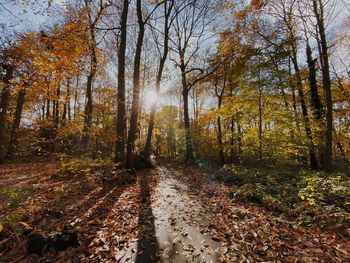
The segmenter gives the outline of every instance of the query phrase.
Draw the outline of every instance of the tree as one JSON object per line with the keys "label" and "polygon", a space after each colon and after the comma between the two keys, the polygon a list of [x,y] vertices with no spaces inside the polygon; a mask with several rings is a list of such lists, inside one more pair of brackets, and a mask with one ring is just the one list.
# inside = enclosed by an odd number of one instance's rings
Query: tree
{"label": "tree", "polygon": [[327,1],[325,2],[322,0],[312,0],[313,10],[316,20],[319,38],[320,52],[322,63],[321,62],[322,68],[323,86],[325,93],[326,115],[325,147],[324,167],[327,172],[332,172],[333,169],[332,164],[332,147],[333,141],[332,137],[333,129],[333,111],[332,94],[330,72],[329,58],[328,49],[328,45],[326,36],[325,19],[325,6]]}
{"label": "tree", "polygon": [[127,31],[127,25],[129,4],[129,0],[123,0],[123,6],[120,25],[120,41],[118,51],[118,91],[117,114],[116,137],[116,145],[115,162],[124,162],[125,158],[125,141],[126,119],[126,111],[125,88],[125,61],[126,53]]}
{"label": "tree", "polygon": [[[163,48],[162,53],[159,52],[160,57],[156,79],[155,88],[156,95],[159,96],[160,88],[165,62],[166,62],[169,50],[169,32],[173,22],[175,16],[171,16],[174,5],[174,0],[171,0],[169,4],[168,1],[165,1],[164,6],[164,13],[163,35],[164,33],[163,40],[163,44],[162,42]],[[155,117],[157,105],[157,100],[155,100],[151,106],[151,110],[148,127],[147,136],[146,142],[144,148],[142,155],[147,159],[148,159],[150,155],[151,147],[152,137],[154,126]],[[159,44],[156,40],[157,48],[159,51]]]}
{"label": "tree", "polygon": [[171,49],[177,54],[178,58],[177,60],[171,59],[180,70],[181,76],[183,107],[186,149],[185,158],[187,161],[194,160],[193,146],[191,137],[190,126],[189,103],[189,93],[194,86],[212,73],[212,71],[208,72],[204,69],[197,66],[193,63],[200,50],[201,45],[206,37],[206,31],[213,20],[213,16],[211,8],[211,1],[207,0],[203,1],[193,0],[186,0],[180,5],[176,5],[174,9],[176,15],[173,27],[174,31],[174,35],[171,41],[173,45]]}
{"label": "tree", "polygon": [[85,109],[83,138],[82,141],[84,145],[88,145],[90,136],[90,131],[92,124],[93,101],[92,100],[92,89],[94,78],[96,74],[98,65],[98,55],[97,53],[98,43],[96,39],[96,29],[97,25],[106,9],[112,4],[107,2],[106,4],[104,0],[99,0],[97,10],[95,15],[93,15],[93,3],[88,0],[84,0],[85,7],[85,11],[88,19],[88,27],[87,29],[89,33],[88,43],[90,60],[90,64],[89,73],[87,77],[86,96],[87,100]]}
{"label": "tree", "polygon": [[7,45],[0,50],[0,57],[1,77],[1,81],[2,87],[0,105],[0,164],[4,161],[6,151],[5,144],[6,139],[7,123],[9,103],[10,97],[11,81],[14,76],[14,72],[16,68],[14,62],[13,52],[12,48]]}
{"label": "tree", "polygon": [[163,2],[157,3],[155,7],[151,11],[144,19],[143,16],[142,4],[141,0],[137,0],[136,4],[137,14],[138,30],[138,34],[135,54],[134,63],[133,86],[133,94],[131,111],[130,124],[127,143],[127,147],[126,166],[129,168],[134,168],[135,166],[134,154],[135,148],[135,144],[137,132],[137,128],[138,118],[140,103],[140,71],[141,57],[144,38],[145,30],[145,26],[148,21],[154,12]]}

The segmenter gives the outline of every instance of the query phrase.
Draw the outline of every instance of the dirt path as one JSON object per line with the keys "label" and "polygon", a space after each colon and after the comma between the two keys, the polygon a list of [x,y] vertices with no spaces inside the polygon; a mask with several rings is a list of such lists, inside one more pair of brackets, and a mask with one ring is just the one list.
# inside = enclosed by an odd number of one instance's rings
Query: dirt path
{"label": "dirt path", "polygon": [[189,194],[189,187],[179,180],[171,170],[163,166],[158,166],[157,171],[159,176],[158,183],[151,197],[150,207],[145,209],[146,220],[141,219],[141,221],[147,228],[142,234],[142,238],[128,247],[124,255],[120,258],[120,262],[209,262],[216,262],[219,256],[220,250],[220,242],[214,241],[215,237],[204,234],[204,230],[210,226],[211,218],[210,213],[200,201]]}

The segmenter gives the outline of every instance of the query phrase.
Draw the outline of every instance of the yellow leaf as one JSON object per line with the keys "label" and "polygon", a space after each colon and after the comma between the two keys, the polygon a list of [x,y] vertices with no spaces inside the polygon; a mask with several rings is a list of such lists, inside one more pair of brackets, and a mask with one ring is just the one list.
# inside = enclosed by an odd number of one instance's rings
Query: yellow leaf
{"label": "yellow leaf", "polygon": [[4,228],[2,224],[0,222],[0,234],[2,232]]}
{"label": "yellow leaf", "polygon": [[20,222],[18,223],[25,227],[25,229],[30,229],[30,227],[27,223],[23,222]]}

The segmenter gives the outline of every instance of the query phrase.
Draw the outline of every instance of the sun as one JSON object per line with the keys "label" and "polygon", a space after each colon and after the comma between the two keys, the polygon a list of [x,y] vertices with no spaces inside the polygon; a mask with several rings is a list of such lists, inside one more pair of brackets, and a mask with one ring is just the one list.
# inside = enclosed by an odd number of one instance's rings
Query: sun
{"label": "sun", "polygon": [[157,101],[158,97],[155,91],[151,90],[147,90],[149,91],[146,91],[144,95],[145,103],[147,105],[151,105],[155,102]]}

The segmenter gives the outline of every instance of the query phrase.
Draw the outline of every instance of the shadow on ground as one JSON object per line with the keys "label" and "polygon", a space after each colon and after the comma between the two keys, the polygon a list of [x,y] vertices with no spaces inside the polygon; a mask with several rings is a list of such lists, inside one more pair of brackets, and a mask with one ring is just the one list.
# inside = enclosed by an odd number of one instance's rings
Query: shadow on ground
{"label": "shadow on ground", "polygon": [[159,249],[157,239],[156,237],[155,220],[151,205],[151,196],[150,183],[153,181],[150,177],[150,171],[147,171],[141,176],[140,181],[141,192],[140,193],[140,198],[141,204],[139,212],[139,217],[138,224],[140,228],[139,237],[137,245],[137,256],[135,261],[136,263],[153,262],[158,262],[157,253]]}

